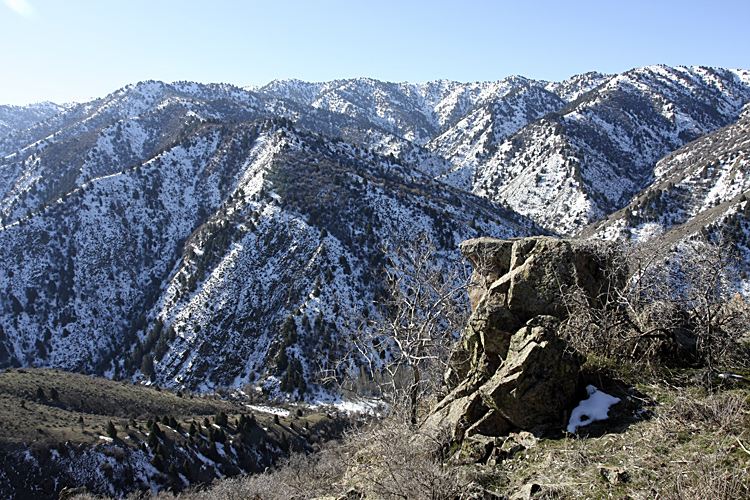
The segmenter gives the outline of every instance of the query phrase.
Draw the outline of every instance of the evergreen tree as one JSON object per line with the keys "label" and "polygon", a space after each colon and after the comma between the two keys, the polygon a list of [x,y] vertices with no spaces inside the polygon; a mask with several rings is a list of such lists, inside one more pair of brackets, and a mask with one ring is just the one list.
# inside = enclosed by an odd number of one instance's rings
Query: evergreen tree
{"label": "evergreen tree", "polygon": [[228,418],[225,412],[224,411],[220,411],[215,415],[214,420],[215,424],[219,426],[224,427],[226,426],[228,422]]}
{"label": "evergreen tree", "polygon": [[117,437],[117,431],[112,421],[110,420],[107,425],[106,430],[106,435],[113,439]]}
{"label": "evergreen tree", "polygon": [[279,442],[279,447],[286,453],[289,449],[289,442],[285,433],[282,432]]}
{"label": "evergreen tree", "polygon": [[157,437],[161,437],[162,433],[162,432],[157,422],[154,422],[151,429],[152,433],[154,433]]}
{"label": "evergreen tree", "polygon": [[152,382],[156,382],[156,377],[153,362],[153,357],[149,354],[144,357],[141,367],[141,371],[144,376]]}
{"label": "evergreen tree", "polygon": [[190,481],[192,480],[192,475],[191,471],[190,464],[187,459],[184,459],[181,469],[183,475]]}

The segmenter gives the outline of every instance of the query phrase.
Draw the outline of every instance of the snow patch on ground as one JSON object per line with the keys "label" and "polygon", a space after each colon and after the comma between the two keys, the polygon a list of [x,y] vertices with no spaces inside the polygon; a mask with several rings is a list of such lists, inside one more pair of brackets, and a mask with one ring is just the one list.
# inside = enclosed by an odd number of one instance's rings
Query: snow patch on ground
{"label": "snow patch on ground", "polygon": [[607,420],[608,416],[608,412],[610,407],[620,402],[620,398],[609,395],[599,390],[594,385],[589,385],[586,389],[589,397],[581,402],[572,412],[569,423],[566,430],[571,433],[575,433],[578,428],[588,425],[595,421]]}
{"label": "snow patch on ground", "polygon": [[246,407],[255,412],[277,415],[282,417],[286,417],[290,416],[290,411],[285,409],[267,406],[261,405],[252,405],[246,404]]}

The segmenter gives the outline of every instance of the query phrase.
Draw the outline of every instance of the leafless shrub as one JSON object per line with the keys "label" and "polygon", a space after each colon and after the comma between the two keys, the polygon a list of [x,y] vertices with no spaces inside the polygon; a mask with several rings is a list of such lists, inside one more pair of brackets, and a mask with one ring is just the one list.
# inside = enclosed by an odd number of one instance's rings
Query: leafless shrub
{"label": "leafless shrub", "polygon": [[348,347],[340,363],[350,372],[358,370],[359,386],[371,385],[371,395],[385,401],[393,412],[413,424],[417,422],[420,406],[424,398],[440,392],[451,349],[467,321],[469,310],[466,289],[468,282],[468,271],[465,265],[450,265],[448,259],[440,255],[430,237],[424,234],[407,241],[393,239],[382,246],[386,264],[381,276],[382,292],[375,302],[377,314],[360,314],[350,325],[350,335],[343,344]]}
{"label": "leafless shrub", "polygon": [[662,249],[652,243],[642,243],[617,251],[606,245],[594,246],[602,262],[607,264],[610,282],[623,285],[609,289],[593,300],[579,289],[565,290],[563,297],[568,310],[568,318],[563,326],[563,332],[576,350],[585,354],[593,353],[608,357],[658,363],[689,359],[711,369],[720,364],[740,364],[748,361],[744,350],[739,341],[748,331],[750,320],[747,307],[728,305],[737,288],[733,280],[734,272],[733,261],[726,247],[701,240],[688,241],[666,258]]}
{"label": "leafless shrub", "polygon": [[380,424],[369,432],[353,436],[346,445],[351,450],[350,461],[347,473],[347,482],[359,490],[376,498],[391,499],[428,499],[433,500],[458,498],[468,482],[459,469],[444,465],[440,459],[440,451],[444,443],[419,435],[414,429],[395,419],[391,419]]}
{"label": "leafless shrub", "polygon": [[334,493],[341,488],[340,483],[345,474],[346,461],[341,455],[339,446],[335,445],[327,448],[313,455],[295,454],[283,465],[279,469],[245,479],[244,488],[248,495],[242,498],[255,498],[259,500],[306,499],[319,497]]}
{"label": "leafless shrub", "polygon": [[[686,394],[677,398],[674,404],[663,414],[663,420],[674,421],[693,426],[701,424],[722,430],[730,429],[742,425],[747,413],[747,404],[746,397],[743,393],[724,392],[708,393],[705,397],[697,397],[692,394]],[[665,427],[673,427],[672,423],[666,423]]]}

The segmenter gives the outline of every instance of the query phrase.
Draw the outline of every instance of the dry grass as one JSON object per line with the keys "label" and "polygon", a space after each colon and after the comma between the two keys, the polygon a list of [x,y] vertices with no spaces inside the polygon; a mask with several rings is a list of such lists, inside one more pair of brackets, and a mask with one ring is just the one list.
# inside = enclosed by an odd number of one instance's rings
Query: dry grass
{"label": "dry grass", "polygon": [[[293,452],[311,451],[319,448],[321,444],[340,435],[353,424],[353,420],[318,412],[293,412],[287,417],[277,417],[264,412],[255,414],[256,425],[239,426],[239,416],[251,413],[243,402],[223,400],[217,397],[181,396],[168,391],[51,370],[25,369],[0,372],[0,473],[3,477],[0,488],[4,495],[28,487],[36,494],[18,498],[56,498],[61,486],[88,486],[97,492],[106,491],[106,482],[79,478],[92,476],[81,468],[97,466],[85,458],[89,450],[99,451],[123,467],[116,477],[108,477],[119,495],[143,486],[129,478],[144,473],[139,462],[130,460],[134,453],[146,453],[154,468],[145,471],[152,486],[181,490],[185,486],[178,473],[196,484],[210,483],[219,475],[231,475],[246,471],[260,471]],[[294,458],[290,465],[272,473],[253,476],[249,479],[228,480],[216,483],[216,493],[191,490],[183,498],[196,498],[215,494],[214,498],[248,498],[242,491],[256,491],[260,498],[308,498],[301,495],[303,491],[313,491],[311,485],[327,485],[333,473],[325,469],[340,462],[323,460],[326,454],[318,454],[319,461]],[[117,431],[113,440],[105,430],[110,419]],[[158,422],[161,433],[155,436],[147,420]],[[34,457],[29,467],[22,465],[27,451]],[[226,422],[216,416],[221,410],[226,414]],[[204,456],[216,463],[206,466]],[[64,457],[62,465],[56,461],[55,456]],[[225,445],[220,450],[215,447],[216,441]],[[171,497],[171,493],[159,493],[164,497]],[[68,463],[78,471],[74,475]]]}
{"label": "dry grass", "polygon": [[[628,426],[623,432],[607,434],[597,438],[567,438],[540,441],[537,446],[501,464],[495,471],[500,491],[511,493],[530,483],[541,485],[544,498],[589,499],[619,498],[642,499],[664,498],[677,499],[742,499],[750,497],[750,454],[742,449],[743,437],[750,434],[748,390],[706,394],[692,388],[667,388],[652,386],[651,393],[660,403],[651,409],[653,418]],[[603,479],[601,468],[612,468],[625,473],[625,480],[613,484]]]}
{"label": "dry grass", "polygon": [[[131,424],[144,425],[148,418],[172,414],[187,429],[189,419],[200,419],[223,411],[229,415],[248,412],[243,407],[217,398],[180,396],[173,392],[100,378],[54,370],[27,368],[0,372],[0,434],[0,447],[7,449],[27,446],[31,443],[54,446],[59,442],[96,443],[105,432],[107,422],[112,420],[118,431],[118,436],[127,436],[126,430],[135,431]],[[39,388],[44,394],[43,398],[37,395]],[[57,398],[52,397],[53,388],[57,393]]]}
{"label": "dry grass", "polygon": [[[750,389],[743,387],[713,392],[697,387],[677,387],[662,383],[645,385],[633,392],[647,392],[653,405],[648,408],[650,418],[631,424],[619,432],[605,433],[599,437],[566,437],[539,440],[536,445],[496,465],[445,466],[438,458],[437,447],[422,439],[416,439],[413,429],[393,421],[382,422],[365,431],[350,435],[343,444],[332,446],[313,456],[295,456],[282,468],[259,475],[225,480],[204,491],[183,492],[175,497],[184,500],[247,499],[269,500],[288,499],[340,498],[348,492],[370,499],[446,499],[490,498],[485,496],[471,496],[472,492],[490,490],[501,498],[509,498],[534,484],[534,499],[642,499],[695,500],[702,499],[737,500],[750,498],[750,410]],[[620,480],[613,483],[602,477],[603,467],[621,472]],[[156,497],[160,499],[174,498],[171,494],[163,492]]]}

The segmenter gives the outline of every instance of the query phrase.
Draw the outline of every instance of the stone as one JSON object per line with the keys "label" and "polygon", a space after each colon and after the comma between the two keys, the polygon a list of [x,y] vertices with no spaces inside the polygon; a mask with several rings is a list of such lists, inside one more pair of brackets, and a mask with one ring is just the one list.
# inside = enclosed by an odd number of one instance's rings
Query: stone
{"label": "stone", "polygon": [[509,431],[513,426],[503,415],[501,412],[490,408],[478,421],[466,429],[465,436],[470,437],[477,435],[486,435],[497,436],[502,435]]}
{"label": "stone", "polygon": [[507,500],[506,497],[500,495],[485,488],[477,483],[471,483],[466,488],[465,492],[460,497],[461,499],[468,500]]}
{"label": "stone", "polygon": [[456,451],[450,459],[450,462],[455,465],[467,465],[486,461],[494,447],[494,439],[479,435],[472,438],[467,438],[462,441]]}
{"label": "stone", "polygon": [[510,498],[510,500],[530,500],[539,494],[543,492],[542,486],[536,483],[527,483],[520,487],[518,491],[513,494]]}
{"label": "stone", "polygon": [[355,488],[351,488],[346,492],[337,498],[337,500],[359,500],[364,498],[364,494]]}
{"label": "stone", "polygon": [[466,430],[475,423],[481,420],[488,410],[484,405],[481,396],[476,392],[472,392],[466,395],[461,395],[461,386],[456,390],[447,396],[440,404],[428,417],[423,426],[427,434],[440,435],[447,429],[452,441],[459,442],[463,440]]}
{"label": "stone", "polygon": [[618,484],[626,482],[629,480],[629,474],[624,470],[617,467],[608,467],[604,466],[599,469],[600,474],[604,480],[611,484]]}
{"label": "stone", "polygon": [[[511,433],[505,438],[496,438],[496,445],[487,461],[487,465],[494,466],[518,453],[529,449],[535,446],[537,441],[536,437],[532,434],[528,432],[523,431],[518,433]],[[497,445],[499,439],[499,446]]]}
{"label": "stone", "polygon": [[604,299],[603,295],[620,284],[608,273],[609,263],[602,255],[613,255],[612,251],[602,252],[593,243],[542,236],[505,240],[478,238],[461,243],[460,248],[473,267],[470,285],[471,317],[450,359],[450,365],[444,380],[450,392],[423,424],[427,433],[448,430],[455,441],[480,435],[501,436],[513,430],[535,431],[553,425],[563,425],[563,416],[575,401],[581,359],[572,353],[558,333],[560,322],[568,316],[563,297],[569,290],[580,290],[593,305]]}
{"label": "stone", "polygon": [[540,316],[532,319],[512,337],[508,354],[503,364],[490,379],[478,389],[487,408],[496,410],[514,427],[522,429],[531,429],[560,420],[563,412],[573,400],[576,393],[580,360],[577,356],[567,352],[565,342],[556,335],[557,320],[550,316]]}

